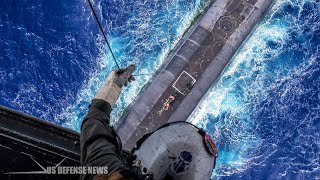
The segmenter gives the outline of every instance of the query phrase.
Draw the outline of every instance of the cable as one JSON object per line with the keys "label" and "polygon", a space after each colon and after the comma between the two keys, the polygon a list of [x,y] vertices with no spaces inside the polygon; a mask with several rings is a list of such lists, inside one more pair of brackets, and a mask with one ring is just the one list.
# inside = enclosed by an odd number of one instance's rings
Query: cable
{"label": "cable", "polygon": [[143,75],[148,76],[152,74],[150,74],[135,74],[131,76],[145,76]]}
{"label": "cable", "polygon": [[110,45],[107,39],[103,29],[97,16],[90,0],[87,0],[89,4],[93,14],[96,20],[96,22],[97,22],[101,32],[102,33],[105,40],[111,53],[115,63],[116,63],[116,64],[119,70],[120,68],[120,67],[114,55]]}

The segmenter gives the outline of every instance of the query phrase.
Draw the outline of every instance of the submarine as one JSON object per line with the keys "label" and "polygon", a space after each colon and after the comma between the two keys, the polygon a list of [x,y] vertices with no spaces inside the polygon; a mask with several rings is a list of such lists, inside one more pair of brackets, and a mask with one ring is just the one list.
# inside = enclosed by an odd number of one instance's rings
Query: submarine
{"label": "submarine", "polygon": [[[83,169],[86,167],[81,167],[80,137],[80,133],[45,121],[41,119],[25,114],[0,105],[0,171],[0,179],[59,179],[79,179],[84,172],[76,173],[71,169]],[[163,125],[152,132],[145,133],[144,136],[137,141],[131,142],[136,144],[131,151],[123,150],[122,161],[130,167],[135,167],[144,173],[152,174],[152,178],[149,177],[145,179],[164,180],[176,180],[181,179],[185,180],[210,179],[212,171],[216,163],[216,159],[218,156],[218,151],[212,139],[204,130],[186,122],[172,122]],[[113,54],[110,46],[96,14],[90,0],[88,2],[102,34],[112,54],[119,71],[120,68]],[[170,110],[171,101],[166,104],[166,110]]]}
{"label": "submarine", "polygon": [[[216,165],[218,157],[218,150],[210,136],[203,130],[185,121],[205,93],[217,79],[243,41],[274,1],[272,0],[216,0],[203,16],[189,29],[190,33],[186,33],[182,41],[172,53],[168,61],[166,61],[158,74],[148,86],[144,94],[140,96],[133,107],[124,115],[117,129],[124,145],[123,160],[126,164],[137,167],[144,173],[153,173],[153,179],[184,179],[188,180],[197,179],[210,179],[212,170]],[[37,118],[0,105],[0,179],[79,179],[80,175],[76,174],[55,174],[47,171],[45,167],[80,167],[80,133]],[[175,91],[180,92],[181,99],[173,100],[173,98],[166,101],[166,97],[173,95]],[[146,129],[140,129],[150,123],[149,117],[155,117],[154,124]],[[193,88],[186,91],[184,87],[191,83]],[[201,58],[211,57],[205,61]],[[164,105],[162,101],[170,103]],[[134,120],[130,122],[125,119]],[[208,69],[198,69],[204,67]]]}

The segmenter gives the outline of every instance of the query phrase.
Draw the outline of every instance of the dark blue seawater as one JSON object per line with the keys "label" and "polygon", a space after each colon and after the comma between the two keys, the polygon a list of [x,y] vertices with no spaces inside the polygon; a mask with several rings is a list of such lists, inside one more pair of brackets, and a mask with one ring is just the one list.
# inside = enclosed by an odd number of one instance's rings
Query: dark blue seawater
{"label": "dark blue seawater", "polygon": [[[94,20],[86,0],[67,1],[61,0],[2,0],[0,7],[1,18],[0,23],[0,104],[73,129],[78,130],[91,99],[102,84],[111,70],[116,67],[104,42],[99,33],[97,24]],[[178,41],[184,32],[190,25],[193,19],[209,4],[210,0],[175,0],[169,1],[157,0],[151,1],[95,0],[93,4],[101,21],[116,56],[122,67],[132,63],[138,67],[135,74],[146,73],[150,75],[141,76],[124,91],[116,105],[112,117],[113,123],[117,120],[127,105],[133,101],[143,86],[152,76],[164,60],[166,56]]]}
{"label": "dark blue seawater", "polygon": [[203,127],[211,133],[215,140],[219,151],[218,163],[213,172],[213,179],[320,179],[320,2],[315,0],[278,0],[274,6],[233,59],[232,63],[225,71],[219,81],[212,88],[188,120]]}
{"label": "dark blue seawater", "polygon": [[75,2],[68,1],[2,0],[0,8],[0,104],[47,120],[61,125],[61,122],[55,120],[54,116],[62,111],[64,106],[68,105],[77,95],[79,89],[86,80],[90,74],[97,66],[96,59],[98,55],[98,49],[94,46],[98,32],[94,23],[87,20],[90,16],[90,12],[83,10],[87,7],[84,0]]}

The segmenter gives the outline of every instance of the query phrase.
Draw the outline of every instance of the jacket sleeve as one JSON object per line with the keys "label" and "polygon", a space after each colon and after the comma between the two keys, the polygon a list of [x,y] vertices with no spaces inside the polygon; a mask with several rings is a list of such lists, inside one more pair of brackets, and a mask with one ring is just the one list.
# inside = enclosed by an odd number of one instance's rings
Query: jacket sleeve
{"label": "jacket sleeve", "polygon": [[[125,167],[121,160],[121,144],[120,139],[117,135],[113,128],[109,125],[109,121],[111,110],[110,104],[100,99],[94,99],[89,107],[89,110],[85,118],[82,123],[81,128],[80,142],[81,152],[81,166],[104,166],[108,167],[108,175],[115,171],[120,170],[125,168]],[[95,175],[86,175],[81,177],[81,179],[90,179]]]}

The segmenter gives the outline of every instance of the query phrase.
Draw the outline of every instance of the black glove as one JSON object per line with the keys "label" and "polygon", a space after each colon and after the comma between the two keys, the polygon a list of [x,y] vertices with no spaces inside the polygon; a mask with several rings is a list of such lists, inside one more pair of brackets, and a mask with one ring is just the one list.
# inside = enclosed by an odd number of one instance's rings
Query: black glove
{"label": "black glove", "polygon": [[128,67],[124,69],[125,68],[117,70],[116,69],[116,73],[119,75],[117,76],[119,77],[115,78],[114,82],[120,87],[124,86],[123,85],[127,86],[128,82],[134,81],[135,79],[132,74],[135,69],[135,66],[133,65],[132,65],[128,66]]}

